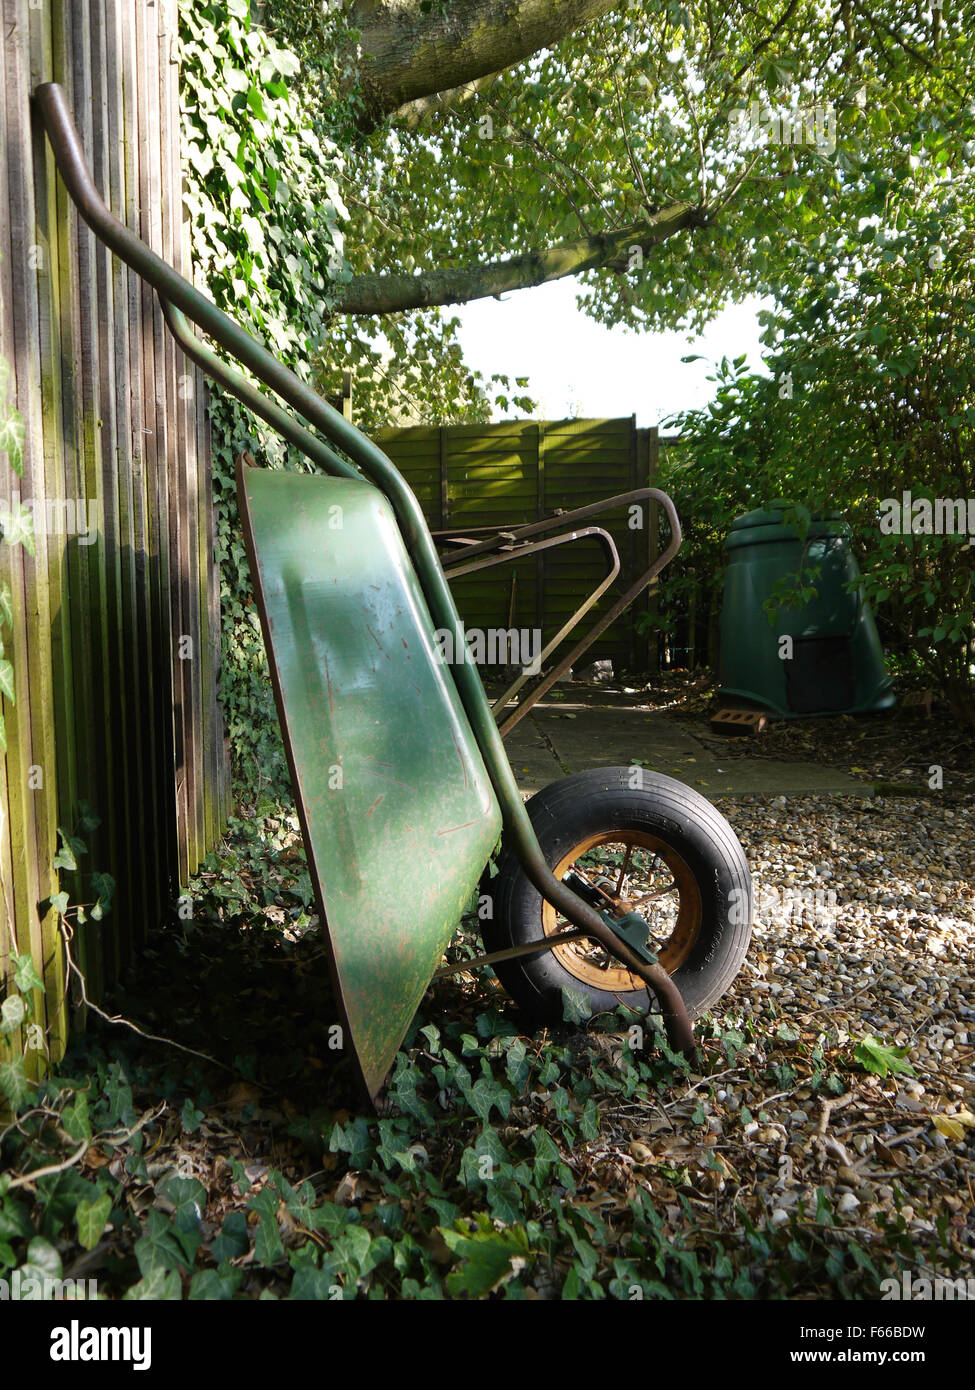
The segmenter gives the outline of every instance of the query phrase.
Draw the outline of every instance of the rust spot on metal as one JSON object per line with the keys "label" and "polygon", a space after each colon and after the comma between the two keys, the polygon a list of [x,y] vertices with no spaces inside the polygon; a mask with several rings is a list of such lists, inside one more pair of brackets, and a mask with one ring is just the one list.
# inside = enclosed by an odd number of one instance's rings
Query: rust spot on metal
{"label": "rust spot on metal", "polygon": [[452,736],[455,748],[457,752],[461,765],[464,777],[464,787],[466,791],[469,787],[469,780],[468,776],[467,765],[464,759],[462,750],[456,736],[456,732],[452,731]]}
{"label": "rust spot on metal", "polygon": [[443,836],[454,833],[459,830],[468,828],[478,823],[476,820],[471,820],[460,825],[437,831],[438,836]]}
{"label": "rust spot on metal", "polygon": [[327,687],[330,713],[334,714],[335,710],[333,687],[329,668],[327,656],[323,658]]}
{"label": "rust spot on metal", "polygon": [[380,651],[385,655],[387,660],[391,659],[385,650],[380,640],[367,623],[366,625],[366,630],[372,638]]}
{"label": "rust spot on metal", "polygon": [[369,818],[384,798],[385,794],[380,794],[368,809],[365,814],[365,818]]}
{"label": "rust spot on metal", "polygon": [[397,779],[383,775],[372,768],[367,766],[365,771],[378,778],[414,792],[416,788],[409,784],[402,782]]}

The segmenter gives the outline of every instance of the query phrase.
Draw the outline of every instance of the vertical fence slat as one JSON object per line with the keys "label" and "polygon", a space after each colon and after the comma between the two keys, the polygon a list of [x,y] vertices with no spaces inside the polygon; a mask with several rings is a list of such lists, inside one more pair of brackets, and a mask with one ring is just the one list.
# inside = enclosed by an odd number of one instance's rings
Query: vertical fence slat
{"label": "vertical fence slat", "polygon": [[[4,642],[13,649],[17,705],[5,710],[8,743],[2,809],[9,837],[8,863],[14,915],[8,922],[8,946],[30,952],[44,983],[50,1009],[39,995],[34,999],[35,1019],[47,1027],[46,1050],[56,1057],[64,1048],[64,1027],[56,1002],[64,993],[64,975],[55,915],[39,906],[56,889],[52,867],[56,835],[56,812],[49,789],[55,786],[50,594],[46,582],[49,561],[47,536],[43,524],[38,528],[33,559],[24,549],[7,546],[0,567],[11,587],[15,627]],[[8,218],[29,233],[3,247],[3,354],[12,370],[9,393],[25,421],[24,476],[17,485],[7,464],[9,500],[45,498],[46,466],[39,421],[39,376],[36,286],[49,271],[49,262],[39,251],[34,224],[30,114],[17,95],[30,81],[30,15],[22,0],[16,0],[4,10],[4,148]],[[28,1070],[36,1074],[43,1061],[43,1052],[33,1047],[27,1056]]]}
{"label": "vertical fence slat", "polygon": [[[219,652],[219,588],[214,563],[209,441],[200,373],[186,368],[192,391],[180,391],[183,368],[150,290],[100,246],[73,210],[28,97],[36,82],[56,80],[65,86],[96,185],[116,214],[185,274],[190,252],[181,207],[176,1],[52,0],[36,8],[24,0],[0,0],[4,29],[0,107],[0,350],[12,368],[8,396],[25,418],[27,433],[22,484],[0,456],[0,502],[7,511],[19,495],[37,503],[36,558],[0,539],[0,579],[11,588],[13,625],[3,632],[17,699],[2,705],[9,746],[0,759],[0,991],[9,988],[9,951],[30,949],[46,985],[36,1002],[52,1058],[64,1049],[67,1021],[64,963],[55,913],[37,909],[59,886],[53,867],[58,824],[74,829],[80,801],[87,801],[102,819],[82,868],[111,872],[117,884],[113,915],[78,935],[74,951],[94,998],[171,905],[173,892],[220,834],[229,806],[229,777],[215,683]],[[61,873],[61,885],[75,902],[91,876]],[[177,637],[192,640],[192,660],[180,661]],[[13,1034],[2,1047],[24,1050],[25,1037]],[[98,534],[89,545],[87,521],[97,513]],[[36,1050],[27,1060],[35,1073],[45,1060]]]}

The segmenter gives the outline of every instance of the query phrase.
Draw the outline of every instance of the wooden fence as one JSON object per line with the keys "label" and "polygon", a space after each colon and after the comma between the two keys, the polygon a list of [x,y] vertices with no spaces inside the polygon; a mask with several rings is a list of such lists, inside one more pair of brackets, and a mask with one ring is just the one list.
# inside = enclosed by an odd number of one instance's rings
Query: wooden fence
{"label": "wooden fence", "polygon": [[[607,420],[519,421],[469,426],[415,427],[384,430],[379,441],[416,492],[432,529],[462,532],[477,526],[512,527],[654,483],[660,438],[656,429],[637,429],[634,417]],[[598,544],[587,540],[514,564],[459,579],[453,585],[466,628],[540,628],[546,640],[555,633],[605,572]],[[656,505],[644,505],[637,520],[623,507],[594,519],[613,534],[623,565],[617,589],[635,579],[651,563],[660,531]],[[638,631],[635,619],[653,600],[645,593],[597,642],[585,659],[612,658],[617,669],[646,669],[651,660],[647,635]],[[597,614],[612,602],[612,590],[596,610]]]}
{"label": "wooden fence", "polygon": [[[28,95],[38,82],[54,79],[65,86],[98,188],[115,213],[168,261],[183,269],[190,263],[181,209],[176,0],[0,0],[3,24],[0,113],[0,352],[10,370],[0,420],[23,418],[23,475],[0,453],[0,505],[7,535],[0,543],[0,591],[9,590],[11,622],[0,632],[12,670],[13,698],[0,701],[7,742],[0,768],[0,998],[11,986],[10,952],[30,953],[46,987],[33,995],[36,1026],[0,1037],[0,1056],[21,1053],[34,1075],[63,1051],[69,1019],[58,917],[45,903],[61,887],[74,903],[93,900],[92,871],[110,873],[117,885],[111,913],[76,929],[74,952],[94,998],[168,909],[225,822],[230,782],[215,684],[219,657],[219,593],[212,548],[213,519],[203,381],[170,341],[152,292],[98,243],[71,207]],[[89,847],[76,872],[53,871],[59,828],[82,835]],[[25,509],[34,515],[35,554],[12,542]],[[85,803],[102,823],[85,834]]]}

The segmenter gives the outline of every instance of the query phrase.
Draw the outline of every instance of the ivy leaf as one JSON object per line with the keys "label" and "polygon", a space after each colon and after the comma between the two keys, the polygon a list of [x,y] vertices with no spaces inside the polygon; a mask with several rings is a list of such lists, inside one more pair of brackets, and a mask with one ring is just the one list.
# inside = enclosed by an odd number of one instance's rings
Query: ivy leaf
{"label": "ivy leaf", "polygon": [[156,1265],[136,1284],[127,1290],[123,1296],[123,1301],[182,1301],[182,1284],[179,1274],[174,1270],[166,1270],[162,1265]]}
{"label": "ivy leaf", "polygon": [[27,1258],[25,1268],[31,1267],[32,1277],[49,1278],[61,1278],[63,1273],[62,1261],[57,1249],[50,1241],[43,1237],[37,1236],[30,1240],[27,1250]]}
{"label": "ivy leaf", "polygon": [[197,1131],[204,1118],[204,1113],[195,1107],[191,1099],[187,1098],[181,1112],[181,1122],[185,1131],[191,1134]]}
{"label": "ivy leaf", "polygon": [[72,1105],[66,1106],[62,1114],[62,1125],[71,1138],[77,1141],[90,1138],[92,1133],[87,1094],[79,1091]]}
{"label": "ivy leaf", "polygon": [[185,1231],[195,1230],[199,1224],[206,1206],[207,1198],[206,1188],[196,1178],[181,1176],[173,1176],[160,1186],[159,1193],[173,1203],[176,1208],[173,1219],[178,1230]]}
{"label": "ivy leaf", "polygon": [[79,1242],[85,1250],[93,1250],[98,1243],[110,1215],[113,1203],[110,1193],[105,1192],[93,1201],[81,1200],[76,1209],[76,1219]]}
{"label": "ivy leaf", "polygon": [[89,833],[98,828],[101,823],[100,817],[93,812],[88,802],[82,799],[78,804],[78,824],[83,832]]}
{"label": "ivy leaf", "polygon": [[244,1271],[224,1262],[217,1270],[210,1269],[199,1271],[193,1275],[188,1295],[189,1300],[214,1301],[230,1301],[244,1279]]}
{"label": "ivy leaf", "polygon": [[0,453],[7,453],[11,467],[19,477],[23,477],[23,450],[26,437],[26,429],[24,421],[18,410],[9,406],[0,408]]}
{"label": "ivy leaf", "polygon": [[530,1253],[526,1232],[520,1225],[497,1232],[483,1213],[474,1232],[452,1231],[442,1227],[437,1228],[454,1257],[462,1262],[461,1267],[447,1276],[446,1285],[451,1295],[479,1298],[493,1291],[526,1266]]}
{"label": "ivy leaf", "polygon": [[579,1122],[580,1131],[584,1139],[592,1143],[598,1136],[600,1126],[598,1108],[595,1101],[590,1098],[585,1104]]}
{"label": "ivy leaf", "polygon": [[91,917],[95,920],[101,920],[105,913],[110,910],[115,890],[115,882],[111,875],[101,872],[94,872],[91,877],[92,887],[98,897],[90,912]]}
{"label": "ivy leaf", "polygon": [[71,836],[59,825],[58,832],[60,847],[52,862],[54,869],[64,869],[68,871],[76,871],[78,867]]}
{"label": "ivy leaf", "polygon": [[0,1035],[8,1035],[18,1029],[25,1019],[27,1012],[25,1002],[20,994],[13,994],[4,999],[0,1008]]}
{"label": "ivy leaf", "polygon": [[167,1217],[158,1209],[150,1209],[147,1216],[145,1233],[135,1244],[135,1255],[144,1280],[159,1272],[166,1273],[192,1267],[183,1250]]}
{"label": "ivy leaf", "polygon": [[500,1113],[502,1118],[506,1119],[509,1113],[512,1099],[511,1093],[502,1084],[482,1076],[465,1093],[465,1098],[485,1125],[488,1123],[492,1109],[496,1107]]}
{"label": "ivy leaf", "polygon": [[14,966],[14,981],[16,986],[23,994],[35,989],[44,990],[44,984],[36,969],[31,955],[26,953],[21,955],[11,954],[11,960]]}
{"label": "ivy leaf", "polygon": [[564,1021],[571,1024],[580,1024],[592,1017],[592,1009],[588,995],[569,986],[563,986],[561,990],[563,1007],[562,1012]]}
{"label": "ivy leaf", "polygon": [[23,1060],[19,1057],[8,1061],[0,1061],[0,1090],[6,1097],[11,1108],[16,1111],[29,1092],[30,1084],[26,1077]]}
{"label": "ivy leaf", "polygon": [[250,1244],[245,1213],[239,1210],[228,1213],[223,1222],[220,1233],[213,1241],[210,1247],[211,1256],[219,1264],[247,1253]]}

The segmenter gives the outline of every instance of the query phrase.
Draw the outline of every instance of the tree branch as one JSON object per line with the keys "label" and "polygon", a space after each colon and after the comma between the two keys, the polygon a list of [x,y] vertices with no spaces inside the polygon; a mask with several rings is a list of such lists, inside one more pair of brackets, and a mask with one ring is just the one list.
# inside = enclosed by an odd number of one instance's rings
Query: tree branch
{"label": "tree branch", "polygon": [[380,315],[440,305],[460,303],[546,283],[593,269],[605,268],[621,272],[627,268],[631,248],[639,247],[644,253],[682,230],[706,225],[707,217],[702,207],[683,202],[662,210],[650,218],[615,231],[559,244],[545,250],[485,264],[413,274],[366,274],[354,277],[339,293],[335,311],[355,315]]}
{"label": "tree branch", "polygon": [[398,108],[394,113],[397,126],[413,129],[420,125],[428,116],[435,112],[446,113],[474,97],[488,91],[497,79],[499,73],[492,73],[476,81],[470,82],[411,101]]}
{"label": "tree branch", "polygon": [[417,112],[413,104],[441,92],[448,92],[499,72],[562,40],[567,34],[614,9],[620,0],[454,0],[444,8],[432,4],[424,14],[418,0],[357,0],[350,20],[360,32],[362,56],[361,77],[367,109],[363,124],[375,126],[402,107],[414,107],[407,117],[415,119]]}

